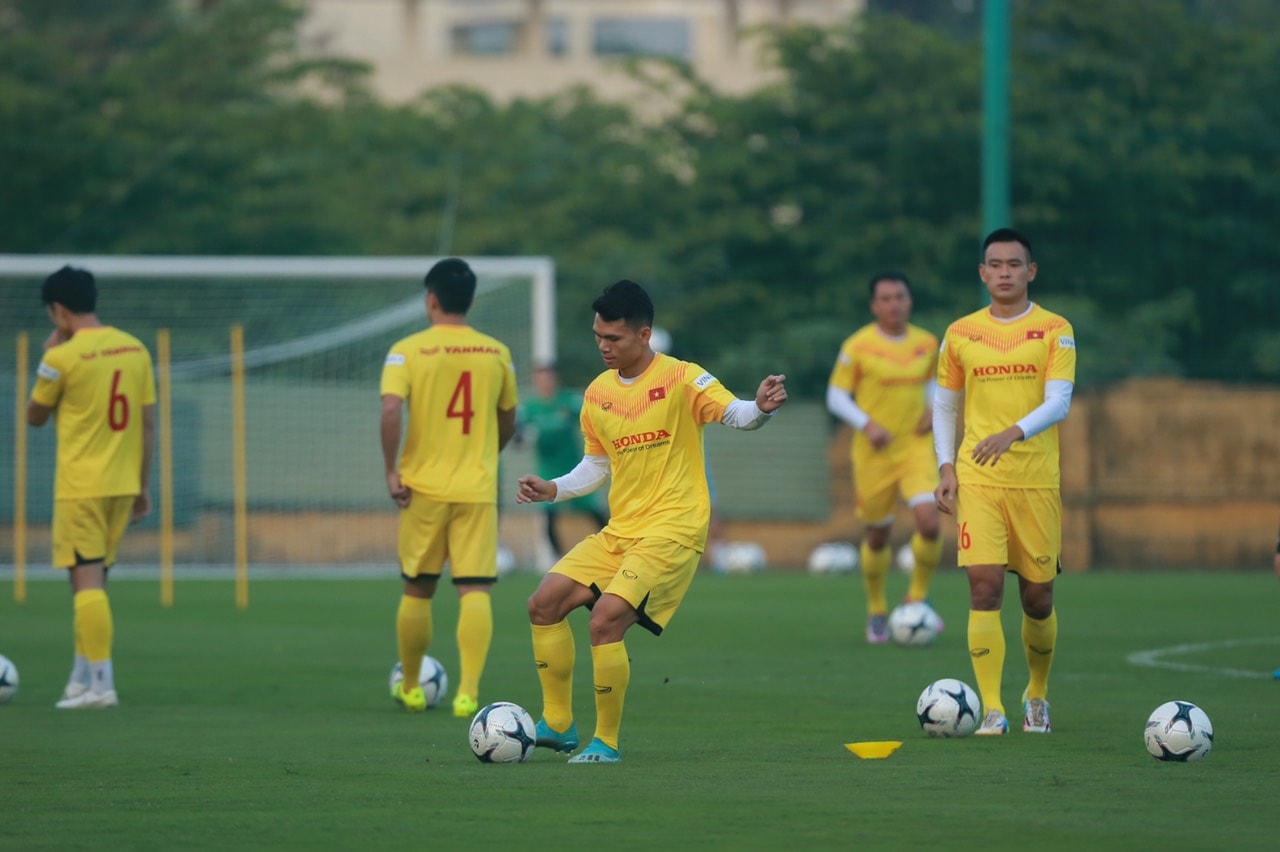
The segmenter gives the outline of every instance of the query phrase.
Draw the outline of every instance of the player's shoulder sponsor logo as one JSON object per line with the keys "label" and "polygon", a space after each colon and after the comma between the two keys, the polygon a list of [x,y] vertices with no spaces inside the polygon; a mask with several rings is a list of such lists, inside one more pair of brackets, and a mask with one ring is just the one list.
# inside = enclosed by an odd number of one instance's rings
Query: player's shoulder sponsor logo
{"label": "player's shoulder sponsor logo", "polygon": [[56,381],[60,379],[61,375],[60,371],[46,362],[42,361],[37,368],[37,375],[42,378],[48,381]]}
{"label": "player's shoulder sponsor logo", "polygon": [[406,359],[404,355],[400,353],[389,353],[386,358],[384,366],[402,366],[406,364]]}
{"label": "player's shoulder sponsor logo", "polygon": [[1060,348],[1071,349],[1075,349],[1075,342],[1073,337],[1064,335],[1058,337],[1058,344]]}
{"label": "player's shoulder sponsor logo", "polygon": [[705,389],[710,384],[716,380],[715,376],[708,372],[704,372],[693,380],[693,385],[700,390]]}

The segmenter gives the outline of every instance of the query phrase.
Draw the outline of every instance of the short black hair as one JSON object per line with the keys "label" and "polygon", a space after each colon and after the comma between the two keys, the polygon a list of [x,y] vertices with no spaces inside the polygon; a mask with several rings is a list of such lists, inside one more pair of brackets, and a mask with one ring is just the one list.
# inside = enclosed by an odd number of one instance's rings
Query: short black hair
{"label": "short black hair", "polygon": [[97,293],[96,281],[93,275],[85,269],[65,265],[44,280],[41,290],[41,297],[44,305],[60,304],[72,313],[79,314],[93,313],[96,307]]}
{"label": "short black hair", "polygon": [[652,326],[654,318],[654,306],[648,294],[641,285],[631,280],[624,279],[607,286],[592,304],[592,310],[607,322],[622,320],[630,327],[637,330],[646,326]]}
{"label": "short black hair", "polygon": [[1027,259],[1030,263],[1033,259],[1033,251],[1030,239],[1020,232],[1012,228],[1004,227],[991,232],[985,239],[982,246],[982,256],[979,260],[985,264],[985,251],[992,243],[1001,243],[1016,242],[1024,246],[1027,252]]}
{"label": "short black hair", "polygon": [[906,287],[910,295],[911,293],[911,285],[907,276],[903,273],[892,270],[886,270],[872,276],[869,281],[869,296],[874,299],[878,283],[882,281],[898,281],[903,283]]}
{"label": "short black hair", "polygon": [[442,310],[450,314],[465,314],[473,303],[477,285],[477,279],[469,264],[459,258],[447,258],[437,262],[424,277],[424,284],[427,291],[436,295]]}

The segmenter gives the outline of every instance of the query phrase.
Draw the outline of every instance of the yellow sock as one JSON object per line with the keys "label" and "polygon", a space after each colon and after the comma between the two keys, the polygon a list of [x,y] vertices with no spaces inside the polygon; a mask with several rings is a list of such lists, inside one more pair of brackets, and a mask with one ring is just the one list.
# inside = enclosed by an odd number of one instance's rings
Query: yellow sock
{"label": "yellow sock", "polygon": [[888,547],[875,551],[871,550],[864,540],[860,548],[860,563],[863,582],[866,595],[867,611],[868,615],[882,615],[888,613],[888,608],[885,590],[891,555]]}
{"label": "yellow sock", "polygon": [[79,641],[83,643],[84,653],[90,664],[102,662],[111,658],[113,635],[113,621],[109,603],[105,590],[101,589],[90,589],[76,592],[73,598],[75,625],[75,633]]}
{"label": "yellow sock", "polygon": [[397,635],[399,655],[403,673],[403,684],[408,684],[410,689],[419,682],[422,656],[426,653],[433,637],[432,600],[402,595],[397,616]]}
{"label": "yellow sock", "polygon": [[986,711],[997,710],[1004,714],[1004,708],[1000,695],[1002,673],[1006,649],[1000,611],[981,611],[969,610],[968,637],[970,654],[978,689]]}
{"label": "yellow sock", "polygon": [[910,544],[915,563],[911,576],[908,592],[908,599],[912,601],[921,601],[928,597],[930,584],[936,568],[941,558],[943,544],[940,536],[928,541],[916,531],[912,537]]}
{"label": "yellow sock", "polygon": [[460,655],[460,677],[457,693],[477,698],[479,694],[479,683],[484,670],[493,634],[493,621],[490,596],[488,592],[470,592],[461,596],[456,636]]}
{"label": "yellow sock", "polygon": [[593,671],[597,716],[595,736],[611,748],[618,749],[619,732],[625,697],[630,675],[630,665],[624,643],[620,641],[592,647]]}
{"label": "yellow sock", "polygon": [[531,625],[533,651],[537,673],[543,693],[543,718],[549,727],[558,732],[563,732],[573,723],[572,696],[573,673],[575,662],[575,649],[572,631],[566,620],[550,625]]}
{"label": "yellow sock", "polygon": [[1030,674],[1027,697],[1047,699],[1048,680],[1052,663],[1058,628],[1055,609],[1043,620],[1032,619],[1024,613],[1022,623],[1022,637]]}

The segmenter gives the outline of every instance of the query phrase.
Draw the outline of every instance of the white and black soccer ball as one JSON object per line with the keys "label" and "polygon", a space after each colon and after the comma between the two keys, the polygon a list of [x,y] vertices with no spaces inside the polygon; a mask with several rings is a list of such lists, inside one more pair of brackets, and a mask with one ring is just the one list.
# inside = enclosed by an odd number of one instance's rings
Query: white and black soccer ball
{"label": "white and black soccer ball", "polygon": [[750,541],[730,541],[720,547],[716,559],[713,563],[713,569],[720,573],[737,574],[757,573],[767,566],[767,554],[760,544]]}
{"label": "white and black soccer ball", "polygon": [[911,574],[915,567],[915,557],[910,542],[901,546],[896,552],[894,560],[894,565],[899,572],[906,574]]}
{"label": "white and black soccer ball", "polygon": [[19,677],[17,668],[9,658],[0,654],[0,704],[9,703],[17,693],[19,682]]}
{"label": "white and black soccer ball", "polygon": [[511,763],[524,762],[535,748],[535,724],[530,714],[520,706],[511,702],[494,702],[480,709],[471,722],[469,732],[469,741],[472,751],[482,763]]}
{"label": "white and black soccer ball", "polygon": [[840,574],[853,572],[858,568],[860,557],[858,548],[852,543],[845,541],[833,541],[820,544],[812,550],[807,560],[807,569],[812,574]]}
{"label": "white and black soccer ball", "polygon": [[1206,713],[1198,706],[1187,701],[1173,700],[1160,705],[1148,718],[1144,731],[1144,743],[1149,753],[1158,760],[1173,762],[1196,762],[1204,759],[1212,749],[1214,734],[1212,723]]}
{"label": "white and black soccer ball", "polygon": [[[427,707],[434,707],[445,697],[448,691],[448,679],[446,671],[441,663],[433,657],[424,654],[422,659],[419,678],[419,682],[425,696]],[[390,675],[390,686],[393,691],[401,686],[403,679],[403,671],[401,662],[397,661],[392,668]]]}
{"label": "white and black soccer ball", "polygon": [[921,727],[929,736],[946,738],[963,737],[972,734],[979,725],[980,701],[975,691],[964,682],[953,678],[943,678],[929,685],[919,697],[916,708],[917,719]]}
{"label": "white and black soccer ball", "polygon": [[889,616],[888,625],[890,636],[893,642],[904,647],[923,647],[932,643],[941,631],[943,626],[942,620],[929,604],[923,601],[916,601],[903,604],[895,608]]}

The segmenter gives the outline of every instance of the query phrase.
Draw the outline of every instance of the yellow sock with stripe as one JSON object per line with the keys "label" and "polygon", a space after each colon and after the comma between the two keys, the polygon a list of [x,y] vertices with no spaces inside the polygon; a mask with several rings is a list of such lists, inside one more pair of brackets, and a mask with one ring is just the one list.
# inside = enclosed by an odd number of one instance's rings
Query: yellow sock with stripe
{"label": "yellow sock with stripe", "polygon": [[531,625],[533,651],[536,668],[543,695],[543,719],[554,731],[563,732],[573,723],[572,696],[573,673],[576,655],[572,630],[566,620],[550,625]]}
{"label": "yellow sock with stripe", "polygon": [[866,597],[868,615],[879,615],[888,613],[888,608],[885,588],[891,557],[891,553],[888,547],[873,552],[864,540],[860,548],[860,566]]}
{"label": "yellow sock with stripe", "polygon": [[491,598],[488,592],[471,592],[461,596],[459,616],[456,635],[460,658],[460,679],[457,692],[475,698],[479,696],[479,685],[485,666],[493,632]]}
{"label": "yellow sock with stripe", "polygon": [[980,611],[970,610],[968,625],[968,639],[970,655],[979,693],[986,711],[997,710],[1004,714],[1004,707],[1000,696],[1002,673],[1006,649],[1000,611]]}
{"label": "yellow sock with stripe", "polygon": [[111,661],[113,638],[113,620],[108,598],[104,589],[89,589],[76,592],[73,597],[75,632],[83,644],[85,656],[89,666],[91,688],[100,692],[114,689]]}
{"label": "yellow sock with stripe", "polygon": [[619,733],[626,691],[629,685],[630,665],[624,642],[620,641],[592,647],[593,673],[597,718],[594,736],[612,748],[618,749]]}
{"label": "yellow sock with stripe", "polygon": [[1048,680],[1051,667],[1058,629],[1056,609],[1047,618],[1040,620],[1032,619],[1024,613],[1022,623],[1022,637],[1030,674],[1027,697],[1047,699]]}
{"label": "yellow sock with stripe", "polygon": [[941,538],[936,536],[933,540],[926,539],[917,531],[912,537],[910,545],[915,564],[911,574],[907,598],[912,601],[925,600],[928,596],[932,578],[941,558],[943,545]]}
{"label": "yellow sock with stripe", "polygon": [[432,600],[402,595],[397,616],[397,638],[399,655],[403,673],[403,684],[408,684],[410,689],[419,682],[422,658],[429,648],[433,633]]}

